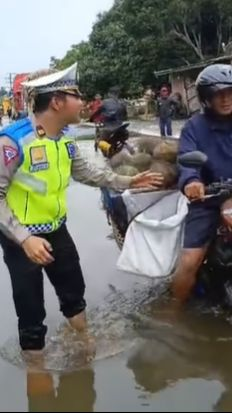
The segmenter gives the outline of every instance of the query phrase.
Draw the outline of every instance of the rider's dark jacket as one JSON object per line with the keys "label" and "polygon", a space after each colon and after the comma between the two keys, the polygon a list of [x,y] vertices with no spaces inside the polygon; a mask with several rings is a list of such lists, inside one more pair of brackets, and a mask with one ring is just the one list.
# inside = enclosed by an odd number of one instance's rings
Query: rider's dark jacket
{"label": "rider's dark jacket", "polygon": [[232,178],[232,119],[221,120],[206,114],[197,114],[190,119],[183,128],[180,139],[179,154],[183,154],[192,151],[198,150],[204,152],[208,157],[208,163],[200,170],[181,167],[180,166],[179,187],[182,191],[188,183],[195,181],[200,181],[207,185],[222,178],[225,179]]}

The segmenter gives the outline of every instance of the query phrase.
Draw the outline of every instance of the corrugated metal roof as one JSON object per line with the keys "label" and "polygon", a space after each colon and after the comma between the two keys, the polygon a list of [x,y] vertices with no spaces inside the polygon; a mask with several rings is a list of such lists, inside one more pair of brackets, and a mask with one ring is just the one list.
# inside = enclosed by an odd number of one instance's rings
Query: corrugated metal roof
{"label": "corrugated metal roof", "polygon": [[216,58],[203,61],[191,65],[181,66],[181,67],[165,69],[160,71],[155,71],[154,73],[156,77],[159,77],[164,76],[170,74],[177,73],[181,73],[196,69],[205,67],[211,64],[222,62],[225,62],[232,61],[232,55],[229,55],[225,56],[221,56]]}

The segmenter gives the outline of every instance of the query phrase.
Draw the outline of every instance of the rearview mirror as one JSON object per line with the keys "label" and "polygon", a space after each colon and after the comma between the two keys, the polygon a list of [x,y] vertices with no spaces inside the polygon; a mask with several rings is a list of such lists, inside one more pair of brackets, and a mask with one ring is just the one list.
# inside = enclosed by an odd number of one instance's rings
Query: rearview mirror
{"label": "rearview mirror", "polygon": [[181,166],[191,168],[200,168],[207,162],[208,158],[205,154],[199,151],[193,151],[179,156],[178,158],[178,162]]}

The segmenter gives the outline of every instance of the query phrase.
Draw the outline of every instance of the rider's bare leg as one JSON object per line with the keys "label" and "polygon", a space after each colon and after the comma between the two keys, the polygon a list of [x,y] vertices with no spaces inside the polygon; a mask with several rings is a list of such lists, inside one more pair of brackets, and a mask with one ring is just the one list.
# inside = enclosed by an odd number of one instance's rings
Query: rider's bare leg
{"label": "rider's bare leg", "polygon": [[193,289],[196,283],[196,279],[199,269],[203,262],[207,252],[208,246],[201,248],[188,249],[184,249],[181,254],[179,261],[174,277],[172,285],[172,289],[173,295],[178,305],[179,304],[183,304],[187,301],[190,296]]}

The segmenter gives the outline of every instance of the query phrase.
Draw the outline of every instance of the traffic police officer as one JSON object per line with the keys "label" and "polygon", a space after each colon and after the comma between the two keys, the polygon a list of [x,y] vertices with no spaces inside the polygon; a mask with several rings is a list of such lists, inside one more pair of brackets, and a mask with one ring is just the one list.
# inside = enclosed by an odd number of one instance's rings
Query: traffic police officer
{"label": "traffic police officer", "polygon": [[78,88],[77,73],[77,65],[75,64],[69,68],[60,72],[44,75],[24,83],[33,114],[32,118],[26,118],[7,127],[0,134],[0,242],[3,249],[4,259],[10,273],[13,291],[13,295],[18,321],[20,345],[24,351],[38,352],[44,348],[47,328],[44,324],[45,315],[42,269],[44,269],[58,296],[62,313],[76,330],[85,333],[87,327],[85,315],[86,302],[84,298],[85,286],[77,250],[66,226],[67,207],[66,202],[66,191],[70,178],[83,183],[101,187],[111,187],[115,189],[133,187],[159,187],[162,183],[162,177],[158,174],[144,173],[133,178],[117,175],[107,170],[98,169],[90,165],[82,157],[74,140],[61,132],[67,125],[76,122],[82,107],[81,95]]}

